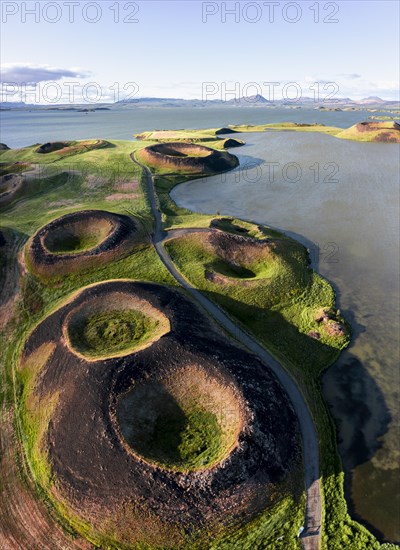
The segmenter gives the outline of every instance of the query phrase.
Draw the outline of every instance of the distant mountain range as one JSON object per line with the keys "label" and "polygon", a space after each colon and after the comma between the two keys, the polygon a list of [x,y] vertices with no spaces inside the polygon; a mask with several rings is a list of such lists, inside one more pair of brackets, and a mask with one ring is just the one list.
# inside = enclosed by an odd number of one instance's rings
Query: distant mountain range
{"label": "distant mountain range", "polygon": [[387,103],[382,99],[377,96],[370,96],[370,97],[363,99],[358,102],[361,104],[363,104],[374,105]]}
{"label": "distant mountain range", "polygon": [[293,106],[300,105],[309,105],[313,104],[318,105],[336,106],[341,105],[375,105],[379,106],[386,105],[398,105],[399,101],[384,100],[378,97],[370,97],[360,100],[353,100],[350,98],[333,98],[329,100],[320,99],[319,101],[311,97],[304,96],[295,101],[282,99],[273,101],[268,100],[260,94],[237,98],[233,98],[225,101],[218,99],[209,99],[205,101],[197,99],[159,98],[146,97],[120,100],[115,104],[122,105],[138,105],[143,106],[147,105],[152,106],[188,106],[195,105],[204,106],[204,104],[217,105],[258,106],[289,105]]}
{"label": "distant mountain range", "polygon": [[385,100],[376,96],[372,96],[359,100],[353,100],[350,98],[333,98],[329,100],[322,99],[317,102],[314,98],[305,96],[296,101],[284,100],[280,100],[270,101],[261,95],[256,95],[230,99],[225,101],[218,99],[209,99],[205,101],[198,99],[166,98],[147,97],[126,99],[121,100],[111,104],[92,104],[70,105],[41,105],[27,104],[23,102],[0,102],[0,110],[25,109],[82,111],[87,112],[99,110],[107,110],[116,107],[138,107],[142,108],[159,107],[199,107],[199,108],[216,106],[241,107],[256,107],[261,108],[265,107],[284,106],[296,108],[300,107],[336,109],[346,108],[359,108],[363,107],[368,108],[376,107],[393,108],[400,108],[399,101]]}
{"label": "distant mountain range", "polygon": [[257,95],[230,99],[225,101],[218,99],[209,99],[206,101],[195,99],[161,98],[147,98],[127,99],[116,102],[117,105],[157,106],[172,106],[176,107],[187,106],[193,106],[216,105],[220,106],[224,105],[229,106],[252,106],[256,107],[277,106],[316,106],[337,107],[346,106],[350,107],[355,106],[365,106],[392,107],[399,106],[399,101],[384,100],[376,96],[372,96],[361,100],[354,100],[350,98],[333,98],[329,100],[321,99],[318,101],[312,97],[303,96],[296,101],[285,100],[281,99],[280,100],[270,101],[258,93]]}

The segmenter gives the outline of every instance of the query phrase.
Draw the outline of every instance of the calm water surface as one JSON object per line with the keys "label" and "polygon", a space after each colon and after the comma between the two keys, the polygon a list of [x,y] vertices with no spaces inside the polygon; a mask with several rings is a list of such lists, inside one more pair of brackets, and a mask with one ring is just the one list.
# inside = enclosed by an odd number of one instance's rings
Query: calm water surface
{"label": "calm water surface", "polygon": [[[241,166],[233,172],[183,184],[173,190],[172,197],[180,205],[195,211],[232,215],[271,225],[297,237],[309,247],[317,269],[335,285],[340,307],[353,326],[354,334],[352,345],[326,374],[323,381],[324,394],[338,423],[341,455],[347,471],[347,495],[352,502],[353,512],[388,540],[399,541],[399,505],[400,501],[399,442],[399,251],[397,242],[399,231],[399,145],[393,144],[355,143],[315,133],[280,132],[276,133],[238,135],[249,144],[234,151],[241,158]],[[275,173],[272,178],[272,164],[276,162]]]}
{"label": "calm water surface", "polygon": [[342,127],[348,127],[362,120],[366,120],[371,113],[367,112],[327,112],[311,109],[221,107],[203,108],[134,108],[117,106],[108,111],[98,111],[87,114],[69,111],[0,111],[0,142],[5,143],[10,147],[24,147],[35,143],[59,140],[94,139],[132,139],[135,133],[156,129],[202,128],[224,126],[231,124],[258,124],[288,121],[311,123],[315,122]]}

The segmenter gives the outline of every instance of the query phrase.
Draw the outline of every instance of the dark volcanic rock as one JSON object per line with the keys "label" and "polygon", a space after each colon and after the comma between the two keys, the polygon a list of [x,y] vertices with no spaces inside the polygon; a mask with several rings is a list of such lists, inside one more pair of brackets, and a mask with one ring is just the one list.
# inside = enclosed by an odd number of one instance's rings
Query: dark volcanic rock
{"label": "dark volcanic rock", "polygon": [[35,151],[36,153],[41,154],[47,154],[49,153],[58,151],[63,149],[67,147],[72,143],[67,141],[65,142],[50,142],[40,145]]}
{"label": "dark volcanic rock", "polygon": [[215,134],[218,135],[223,135],[228,134],[237,133],[237,131],[231,128],[227,127],[223,127],[217,130],[216,130]]}
{"label": "dark volcanic rock", "polygon": [[[219,526],[252,517],[268,505],[276,492],[276,484],[284,480],[299,463],[300,457],[297,420],[285,392],[267,367],[249,353],[231,343],[183,292],[156,284],[116,281],[85,288],[74,300],[51,315],[38,326],[27,341],[24,353],[25,358],[50,340],[56,347],[38,379],[35,393],[44,408],[53,394],[59,393],[57,406],[52,416],[46,439],[57,491],[78,514],[101,531],[111,512],[117,518],[122,506],[129,506],[129,512],[124,509],[124,521],[114,526],[118,537],[126,522],[136,525],[138,540],[153,540],[160,525],[176,526],[187,533],[207,527],[209,533]],[[234,391],[241,404],[243,421],[236,445],[224,460],[210,469],[184,472],[170,471],[146,462],[130,451],[121,437],[116,420],[116,406],[119,398],[134,385],[173,372],[178,376],[189,365],[196,365]],[[118,359],[100,360],[90,363],[75,355],[64,343],[62,326],[69,312],[83,302],[94,300],[111,292],[128,293],[148,302],[169,318],[170,331],[147,348]],[[150,526],[146,523],[148,517],[156,518]]]}

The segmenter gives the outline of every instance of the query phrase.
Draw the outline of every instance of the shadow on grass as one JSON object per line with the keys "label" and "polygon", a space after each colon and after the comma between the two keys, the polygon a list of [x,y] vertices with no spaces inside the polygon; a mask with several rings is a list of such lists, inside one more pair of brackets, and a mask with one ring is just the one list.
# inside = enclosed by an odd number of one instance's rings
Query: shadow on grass
{"label": "shadow on grass", "polygon": [[118,411],[118,417],[122,433],[130,446],[140,454],[152,460],[168,463],[178,463],[181,458],[179,451],[179,447],[181,443],[181,436],[187,425],[187,419],[185,414],[174,397],[160,386],[156,395],[154,390],[147,395],[136,397],[136,392],[128,392],[120,401]]}
{"label": "shadow on grass", "polygon": [[[365,367],[349,352],[344,352],[346,360],[335,366],[334,376],[340,387],[340,402],[336,404],[345,413],[341,428],[348,436],[345,446],[343,440],[338,442],[346,472],[349,476],[352,469],[369,461],[382,446],[381,438],[387,432],[391,417],[382,392]],[[303,374],[303,386],[309,383],[314,390],[325,367],[336,360],[340,351],[309,336],[301,333],[278,312],[265,310],[259,307],[248,305],[217,293],[207,292],[208,297],[240,321],[265,345],[288,358],[294,367],[294,374],[298,380],[295,371]],[[325,476],[342,472],[335,466],[332,471],[324,472]],[[350,493],[347,492],[348,501],[351,507]],[[268,336],[263,339],[258,336],[263,333]],[[352,480],[346,479],[347,489]],[[317,398],[314,403],[318,406],[319,401]],[[374,529],[375,535],[380,536]],[[309,391],[308,398],[312,398]],[[340,466],[340,461],[336,461]]]}
{"label": "shadow on grass", "polygon": [[331,364],[338,356],[338,350],[298,331],[297,327],[291,324],[277,311],[247,304],[233,298],[214,292],[205,292],[206,295],[242,323],[244,327],[265,345],[270,347],[273,353],[285,355],[293,366],[308,377],[318,376],[321,371],[327,364]]}

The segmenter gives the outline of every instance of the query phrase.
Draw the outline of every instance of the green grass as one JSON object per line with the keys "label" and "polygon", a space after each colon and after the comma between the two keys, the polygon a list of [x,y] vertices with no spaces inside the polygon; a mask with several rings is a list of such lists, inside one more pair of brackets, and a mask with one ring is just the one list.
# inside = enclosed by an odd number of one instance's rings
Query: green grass
{"label": "green grass", "polygon": [[169,194],[172,189],[178,184],[188,180],[189,178],[177,175],[162,176],[157,174],[154,179],[159,203],[162,214],[163,221],[165,229],[170,229],[184,227],[208,227],[212,217],[194,212],[184,208],[178,207]]}
{"label": "green grass", "polygon": [[99,312],[84,318],[79,318],[74,322],[72,319],[68,329],[69,338],[72,345],[76,350],[84,355],[92,358],[112,355],[118,352],[132,350],[149,339],[154,331],[157,327],[158,321],[152,319],[138,311],[132,310],[113,310]]}
{"label": "green grass", "polygon": [[117,200],[108,200],[108,197],[116,193],[120,184],[129,184],[129,182],[141,181],[142,174],[140,168],[132,162],[129,155],[134,150],[145,145],[139,142],[112,141],[113,147],[93,150],[66,158],[60,157],[55,153],[41,155],[35,153],[35,146],[16,150],[5,151],[2,156],[2,161],[25,161],[40,164],[40,171],[30,181],[29,197],[23,196],[10,207],[1,211],[1,225],[16,229],[30,235],[50,221],[64,214],[86,209],[101,209],[119,213],[136,213],[145,217],[149,230],[152,222],[143,191],[139,189],[138,197],[134,199],[129,197],[129,188],[126,192],[127,198],[122,197]]}
{"label": "green grass", "polygon": [[204,467],[217,461],[220,453],[222,431],[217,421],[216,415],[208,411],[200,409],[194,409],[186,413],[186,424],[184,428],[180,433],[180,442],[177,449],[179,454],[178,460],[189,469],[195,469],[199,467]]}
{"label": "green grass", "polygon": [[[341,349],[348,344],[349,335],[339,338],[335,338],[325,332],[325,327],[316,321],[316,314],[320,308],[330,309],[334,307],[334,294],[330,285],[310,269],[306,251],[302,245],[283,235],[275,240],[277,247],[274,252],[246,265],[235,267],[222,260],[217,254],[204,245],[200,234],[182,237],[165,242],[165,247],[178,268],[193,285],[207,293],[210,298],[223,308],[277,355],[282,356],[293,364],[304,380],[305,387],[308,376],[314,376],[336,359]],[[211,267],[216,271],[227,275],[229,279],[223,283],[207,280],[206,269]],[[316,340],[307,335],[312,331],[318,331],[321,335],[320,340]],[[257,281],[255,285],[241,284],[242,280]]]}
{"label": "green grass", "polygon": [[21,402],[25,404],[21,411],[21,420],[25,443],[25,447],[32,472],[36,481],[42,486],[49,486],[52,481],[51,467],[48,460],[46,448],[44,442],[47,435],[48,426],[57,404],[58,398],[57,392],[47,398],[47,402],[44,408],[43,403],[35,394],[35,390],[36,382],[39,378],[41,373],[52,353],[54,348],[54,344],[45,344],[36,350],[22,366],[18,376],[19,385],[21,393]]}
{"label": "green grass", "polygon": [[283,122],[279,123],[271,123],[260,125],[235,125],[231,127],[238,132],[262,132],[274,130],[279,131],[288,131],[311,132],[317,132],[326,133],[331,135],[335,135],[342,130],[342,128],[327,126],[320,124],[307,124],[303,125],[291,122]]}
{"label": "green grass", "polygon": [[[219,139],[219,138],[216,132],[219,128],[213,128],[209,129],[196,129],[192,130],[190,129],[155,131],[143,132],[134,136],[145,141],[155,140],[156,141],[188,141],[199,142],[215,141]],[[231,134],[227,134],[230,137],[235,135]],[[225,140],[225,135],[223,135],[222,140]]]}
{"label": "green grass", "polygon": [[222,150],[226,149],[227,141],[230,139],[236,140],[237,146],[244,145],[244,141],[235,138],[234,134],[224,135],[220,137],[215,133],[219,128],[213,128],[215,129],[197,130],[185,130],[163,131],[156,131],[144,132],[140,134],[136,134],[136,137],[141,140],[147,141],[166,142],[170,141],[196,143],[218,150]]}
{"label": "green grass", "polygon": [[[230,550],[234,549],[247,550],[300,550],[301,546],[300,539],[296,536],[303,523],[304,518],[304,514],[303,510],[305,505],[304,496],[298,497],[294,497],[283,489],[281,497],[265,513],[261,514],[256,518],[250,521],[242,527],[237,527],[227,534],[223,535],[215,541],[210,541],[209,550]],[[200,550],[203,546],[195,544],[189,548],[195,550]],[[293,487],[289,490],[293,493]],[[299,471],[299,476],[303,475]]]}
{"label": "green grass", "polygon": [[75,235],[71,234],[58,239],[54,239],[51,246],[46,247],[54,254],[74,254],[88,250],[95,247],[102,241],[97,234],[89,234]]}
{"label": "green grass", "polygon": [[144,456],[168,468],[179,470],[188,471],[206,467],[218,461],[221,453],[222,433],[215,414],[199,408],[195,408],[184,411],[177,405],[165,414],[159,416],[156,422],[154,432],[145,446],[137,448]]}
{"label": "green grass", "polygon": [[24,171],[29,170],[30,166],[29,163],[25,164],[19,164],[12,162],[0,162],[0,176],[6,175],[9,174],[17,174]]}
{"label": "green grass", "polygon": [[282,234],[269,228],[266,231],[262,226],[258,226],[252,223],[240,219],[236,219],[224,217],[222,218],[215,219],[214,223],[214,227],[228,233],[256,238],[257,239],[262,239],[268,237],[278,237],[282,236]]}

